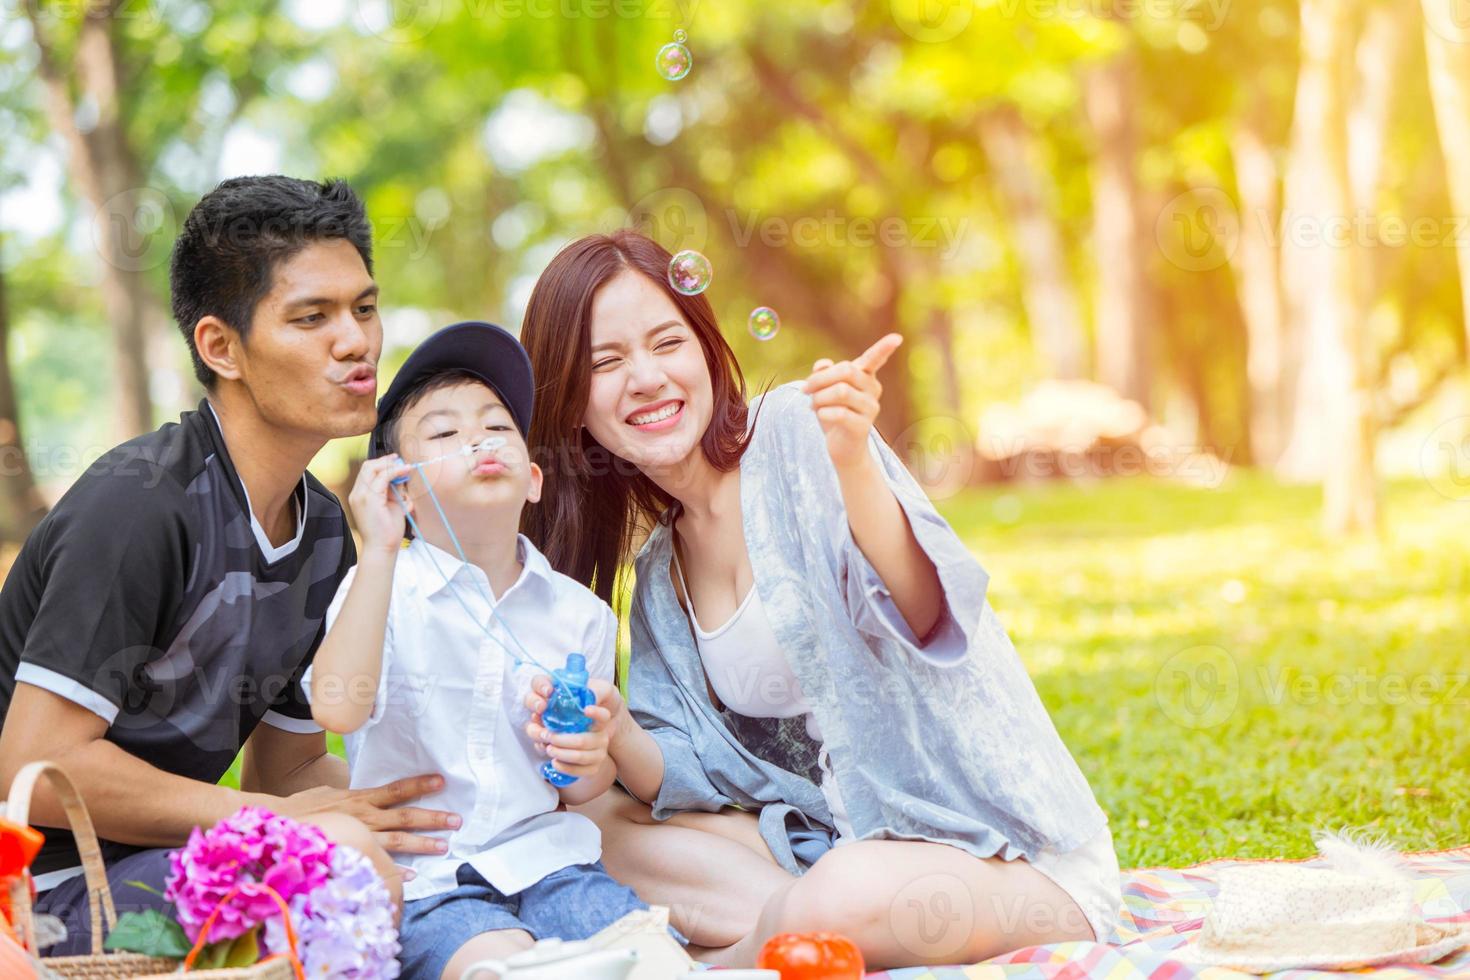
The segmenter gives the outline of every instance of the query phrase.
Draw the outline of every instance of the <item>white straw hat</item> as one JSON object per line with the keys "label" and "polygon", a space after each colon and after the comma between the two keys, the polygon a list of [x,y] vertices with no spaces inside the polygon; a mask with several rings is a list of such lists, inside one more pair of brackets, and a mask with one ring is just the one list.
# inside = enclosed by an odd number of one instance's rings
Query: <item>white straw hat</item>
{"label": "white straw hat", "polygon": [[1249,863],[1220,870],[1219,890],[1196,941],[1176,951],[1175,957],[1188,963],[1226,967],[1256,973],[1295,969],[1348,969],[1392,963],[1432,963],[1470,944],[1470,923],[1437,925],[1426,922],[1414,904],[1415,883],[1395,852],[1381,843],[1364,843],[1336,833],[1318,836],[1317,844],[1329,868],[1287,863]]}

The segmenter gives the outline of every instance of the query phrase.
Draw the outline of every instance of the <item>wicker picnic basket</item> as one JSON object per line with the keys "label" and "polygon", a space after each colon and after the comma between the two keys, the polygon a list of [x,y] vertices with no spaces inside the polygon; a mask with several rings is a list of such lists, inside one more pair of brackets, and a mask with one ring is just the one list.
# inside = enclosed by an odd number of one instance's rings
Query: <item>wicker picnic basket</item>
{"label": "wicker picnic basket", "polygon": [[[103,931],[94,925],[103,920],[109,933],[116,925],[117,915],[102,860],[100,848],[90,817],[78,792],[64,770],[52,762],[38,761],[22,768],[11,785],[6,814],[10,820],[23,825],[29,824],[30,803],[36,783],[44,776],[64,810],[79,853],[87,885],[90,920],[93,924],[90,955],[45,958],[43,964],[56,975],[71,980],[161,980],[179,977],[180,965],[174,960],[123,952],[103,953]],[[207,941],[214,915],[205,922],[196,946],[184,963],[183,972],[199,980],[301,980],[304,976],[296,950],[296,938],[283,902],[281,902],[292,953],[271,957],[249,967],[198,971],[187,969]],[[34,918],[29,882],[19,878],[11,884],[10,897],[16,931],[28,949],[32,949]]]}

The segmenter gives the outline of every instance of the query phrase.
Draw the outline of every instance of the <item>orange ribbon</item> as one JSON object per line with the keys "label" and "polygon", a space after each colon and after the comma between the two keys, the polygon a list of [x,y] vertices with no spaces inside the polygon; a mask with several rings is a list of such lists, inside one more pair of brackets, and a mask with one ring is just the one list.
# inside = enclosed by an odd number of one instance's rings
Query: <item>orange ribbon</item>
{"label": "orange ribbon", "polygon": [[[268,894],[281,909],[288,947],[287,952],[263,958],[260,962],[267,962],[284,956],[288,957],[297,980],[305,980],[305,972],[298,953],[298,943],[289,908],[279,893],[269,886],[262,884],[255,885]],[[212,926],[223,909],[242,889],[244,885],[237,885],[219,902],[202,925],[196,942],[184,960],[183,967],[185,972],[191,969],[194,962],[208,941]]]}

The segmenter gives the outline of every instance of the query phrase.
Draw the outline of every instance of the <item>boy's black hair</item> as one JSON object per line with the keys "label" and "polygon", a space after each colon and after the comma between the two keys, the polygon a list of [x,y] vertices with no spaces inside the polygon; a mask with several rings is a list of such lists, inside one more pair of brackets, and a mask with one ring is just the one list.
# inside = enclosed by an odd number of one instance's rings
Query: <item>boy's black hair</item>
{"label": "boy's black hair", "polygon": [[200,200],[187,216],[173,249],[169,274],[173,314],[188,344],[196,376],[206,389],[213,389],[218,377],[201,359],[193,339],[194,328],[203,316],[217,316],[246,339],[258,303],[271,290],[274,267],[313,242],[344,238],[356,248],[369,274],[373,273],[371,231],[361,199],[344,180],[317,182],[277,175],[234,178],[223,182]]}

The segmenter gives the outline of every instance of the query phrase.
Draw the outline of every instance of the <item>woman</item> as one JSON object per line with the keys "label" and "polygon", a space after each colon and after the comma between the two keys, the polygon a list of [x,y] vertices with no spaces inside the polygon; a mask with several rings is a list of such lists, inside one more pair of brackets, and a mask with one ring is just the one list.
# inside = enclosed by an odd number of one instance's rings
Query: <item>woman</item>
{"label": "woman", "polygon": [[875,375],[902,338],[890,334],[852,362],[818,361],[806,382],[778,387],[747,407],[743,376],[704,296],[682,297],[665,282],[669,253],[635,232],[576,241],[556,257],[534,287],[522,332],[540,388],[530,444],[547,475],[542,503],[528,511],[526,532],[556,567],[608,598],[640,524],[651,531],[636,560],[627,710],[610,747],[629,798],[595,807],[608,868],[651,903],[670,905],[710,962],[749,965],[763,941],[776,931],[832,929],[857,940],[871,969],[978,960],[1034,943],[1107,938],[1121,901],[1117,865],[1105,816],[1059,737],[985,598],[986,575],[873,429],[882,391]]}

